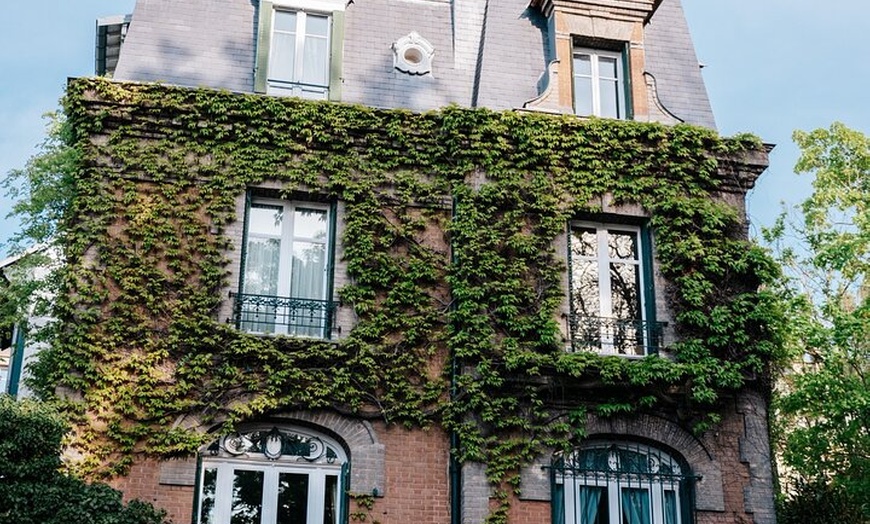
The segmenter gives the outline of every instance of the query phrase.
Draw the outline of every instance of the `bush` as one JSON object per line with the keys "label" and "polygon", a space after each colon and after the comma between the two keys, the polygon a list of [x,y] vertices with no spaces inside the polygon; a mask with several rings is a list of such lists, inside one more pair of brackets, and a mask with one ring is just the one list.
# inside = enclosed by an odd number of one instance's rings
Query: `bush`
{"label": "bush", "polygon": [[870,502],[867,498],[851,494],[841,486],[832,483],[820,481],[799,481],[792,493],[778,501],[778,524],[867,524],[870,520]]}
{"label": "bush", "polygon": [[141,501],[131,501],[128,505],[123,503],[121,493],[103,484],[88,484],[79,479],[63,474],[59,471],[62,440],[69,427],[61,415],[49,405],[31,400],[16,401],[5,395],[0,395],[0,523],[33,524],[66,524],[70,522],[81,522],[91,524],[161,524],[165,522],[165,512]]}

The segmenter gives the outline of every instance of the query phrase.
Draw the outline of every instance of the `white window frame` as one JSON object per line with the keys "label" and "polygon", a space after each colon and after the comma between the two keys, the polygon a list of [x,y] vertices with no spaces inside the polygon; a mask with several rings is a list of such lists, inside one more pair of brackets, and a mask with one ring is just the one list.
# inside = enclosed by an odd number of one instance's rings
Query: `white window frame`
{"label": "white window frame", "polygon": [[[329,295],[333,252],[332,225],[335,217],[330,205],[315,202],[257,197],[252,197],[250,203],[251,209],[258,205],[281,208],[283,216],[280,237],[272,237],[280,240],[276,297],[282,297],[290,299],[328,301],[332,299]],[[321,290],[318,298],[303,298],[291,295],[293,249],[296,242],[308,242],[322,244],[325,256]],[[326,237],[322,239],[294,235],[295,225],[295,211],[300,208],[322,211],[326,214]],[[248,267],[245,259],[241,280],[240,293],[245,294],[249,292],[246,288]],[[246,234],[243,239],[245,246],[245,258],[250,254],[248,243],[251,237],[250,224],[245,223]],[[289,334],[289,325],[276,324],[275,331],[267,334]],[[329,333],[325,332],[315,338],[328,338]],[[246,222],[251,221],[250,212],[245,218]],[[257,234],[257,238],[267,238],[267,235]],[[324,319],[324,330],[329,325]],[[248,331],[254,333],[262,333],[258,331]],[[331,314],[325,311],[325,315]]]}
{"label": "white window frame", "polygon": [[202,492],[204,488],[206,470],[217,469],[215,501],[211,524],[229,524],[232,516],[233,486],[234,474],[236,470],[263,472],[263,497],[261,503],[261,524],[274,524],[277,520],[277,504],[279,475],[283,473],[300,474],[308,476],[307,522],[317,524],[324,523],[324,501],[327,476],[337,477],[335,509],[335,522],[330,524],[340,524],[342,499],[345,488],[342,477],[342,467],[348,460],[342,447],[327,437],[295,428],[282,430],[283,432],[320,440],[338,456],[330,462],[323,457],[310,462],[304,457],[287,456],[272,460],[268,459],[263,453],[248,452],[239,457],[219,456],[204,455],[201,460],[197,487],[198,497],[196,511],[196,523],[202,523],[202,507],[204,498]]}
{"label": "white window frame", "polygon": [[[619,473],[617,459],[612,456],[609,462],[610,471],[589,471],[582,476],[556,475],[555,482],[562,485],[565,521],[554,524],[585,524],[575,504],[579,492],[582,487],[597,487],[606,488],[608,508],[609,524],[619,524],[623,522],[622,489],[642,489],[648,492],[650,503],[650,524],[665,524],[665,491],[673,491],[676,514],[676,524],[683,524],[681,489],[680,482],[671,478],[656,478],[655,474],[641,474]],[[671,466],[683,470],[674,458],[656,448],[649,446],[639,446],[633,443],[615,443],[600,443],[591,447],[615,446],[620,447],[634,447],[645,450],[647,455],[660,463],[664,457]]]}
{"label": "white window frame", "polygon": [[[272,18],[271,27],[267,81],[267,94],[279,96],[295,96],[312,99],[326,100],[329,96],[331,65],[332,22],[333,18],[330,11],[310,10],[299,7],[294,7],[293,3],[275,4],[271,14]],[[307,34],[305,30],[308,16],[322,17],[327,19],[326,52],[324,68],[326,72],[325,84],[319,85],[301,83],[304,65],[305,41]],[[277,32],[275,18],[279,12],[293,12],[296,16],[295,49],[293,81],[274,80],[272,72],[276,47],[275,42],[275,36]]]}
{"label": "white window frame", "polygon": [[[609,319],[613,318],[612,301],[612,291],[610,278],[603,278],[610,275],[610,263],[636,266],[639,282],[638,296],[639,300],[640,323],[650,321],[647,314],[647,274],[645,265],[647,258],[645,251],[644,229],[637,225],[584,221],[571,221],[568,234],[568,250],[572,250],[573,231],[581,228],[594,229],[596,233],[596,256],[576,256],[572,251],[570,272],[574,270],[573,264],[578,260],[597,262],[598,280],[599,317]],[[632,260],[609,257],[608,236],[609,231],[629,232],[635,235],[638,256]],[[614,348],[612,336],[602,333],[600,354],[615,354],[631,358],[644,357],[650,344],[648,329],[643,329],[643,354],[634,355],[618,353]],[[574,285],[572,276],[569,280],[571,287],[569,291],[569,307],[572,315],[577,315],[573,303]]]}
{"label": "white window frame", "polygon": [[[615,79],[607,78],[616,82],[616,100],[617,112],[616,119],[628,119],[625,88],[626,84],[623,53],[620,52],[589,48],[575,47],[572,54],[572,83],[574,95],[573,100],[575,112],[579,116],[602,116],[601,105],[601,85],[602,76],[599,65],[599,59],[603,57],[614,58],[616,62],[616,71],[617,75]],[[578,113],[577,95],[578,91],[576,87],[578,78],[591,80],[592,102],[592,114],[587,114]],[[574,66],[574,62],[579,55],[585,55],[590,57],[591,75],[579,74]]]}

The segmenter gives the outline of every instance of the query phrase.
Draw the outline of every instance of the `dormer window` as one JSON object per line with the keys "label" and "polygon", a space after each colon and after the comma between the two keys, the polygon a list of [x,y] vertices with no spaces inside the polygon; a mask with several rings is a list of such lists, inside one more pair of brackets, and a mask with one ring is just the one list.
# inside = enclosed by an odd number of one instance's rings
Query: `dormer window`
{"label": "dormer window", "polygon": [[626,88],[625,61],[621,52],[587,48],[575,48],[573,55],[573,85],[574,113],[580,116],[595,116],[607,118],[629,119],[626,100]]}
{"label": "dormer window", "polygon": [[336,0],[261,0],[259,6],[260,12],[257,51],[257,64],[254,81],[255,91],[280,96],[295,96],[305,98],[338,100],[340,96],[340,77],[341,65],[344,3]]}

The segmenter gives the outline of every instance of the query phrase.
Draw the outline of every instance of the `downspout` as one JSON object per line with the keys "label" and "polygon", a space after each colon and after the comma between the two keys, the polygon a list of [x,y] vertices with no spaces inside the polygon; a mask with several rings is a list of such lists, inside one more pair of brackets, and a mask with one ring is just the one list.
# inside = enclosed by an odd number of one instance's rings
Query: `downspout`
{"label": "downspout", "polygon": [[[455,429],[451,429],[449,438],[450,450],[449,472],[450,484],[450,506],[451,524],[460,524],[462,520],[461,518],[462,504],[461,498],[462,494],[462,465],[456,455],[460,445],[460,441],[459,436]],[[454,348],[451,349],[450,366],[450,400],[452,401],[456,398],[457,390],[458,363]],[[456,215],[457,201],[455,194],[452,201],[451,219],[454,219]],[[455,264],[455,254],[451,243],[451,263]],[[455,309],[455,305],[451,305],[451,310]]]}

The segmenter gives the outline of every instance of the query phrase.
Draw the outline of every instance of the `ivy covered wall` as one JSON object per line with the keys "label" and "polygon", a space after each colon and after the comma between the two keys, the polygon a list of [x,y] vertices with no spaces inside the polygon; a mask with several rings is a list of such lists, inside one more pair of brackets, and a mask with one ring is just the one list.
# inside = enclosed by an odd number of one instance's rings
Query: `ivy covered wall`
{"label": "ivy covered wall", "polygon": [[[82,467],[93,474],[122,474],[137,453],[162,456],[193,453],[207,438],[202,432],[215,421],[247,421],[280,410],[324,408],[411,426],[439,424],[459,435],[458,459],[486,462],[492,483],[506,487],[519,482],[518,468],[544,447],[565,448],[583,436],[586,412],[604,415],[634,411],[667,411],[698,431],[716,423],[720,400],[745,387],[764,387],[765,367],[778,351],[777,311],[770,296],[758,287],[775,275],[775,265],[747,239],[739,201],[766,163],[764,147],[753,137],[722,138],[703,128],[452,107],[427,114],[205,90],[89,79],[70,82],[65,107],[81,162],[72,179],[75,197],[62,233],[68,262],[65,294],[59,305],[63,334],[43,356],[36,375],[44,391],[60,391],[79,420],[74,447],[83,452]],[[344,233],[340,238],[351,283],[338,291],[343,305],[356,314],[356,327],[338,342],[245,334],[218,318],[229,287],[230,254],[240,249],[225,233],[237,220],[236,203],[246,189],[278,184],[285,196],[302,193],[344,203]],[[676,324],[677,340],[664,355],[634,359],[566,351],[557,313],[565,298],[563,248],[556,243],[570,219],[599,212],[603,199],[615,206],[639,206],[650,219],[659,271],[668,284],[655,292],[665,297]]]}

